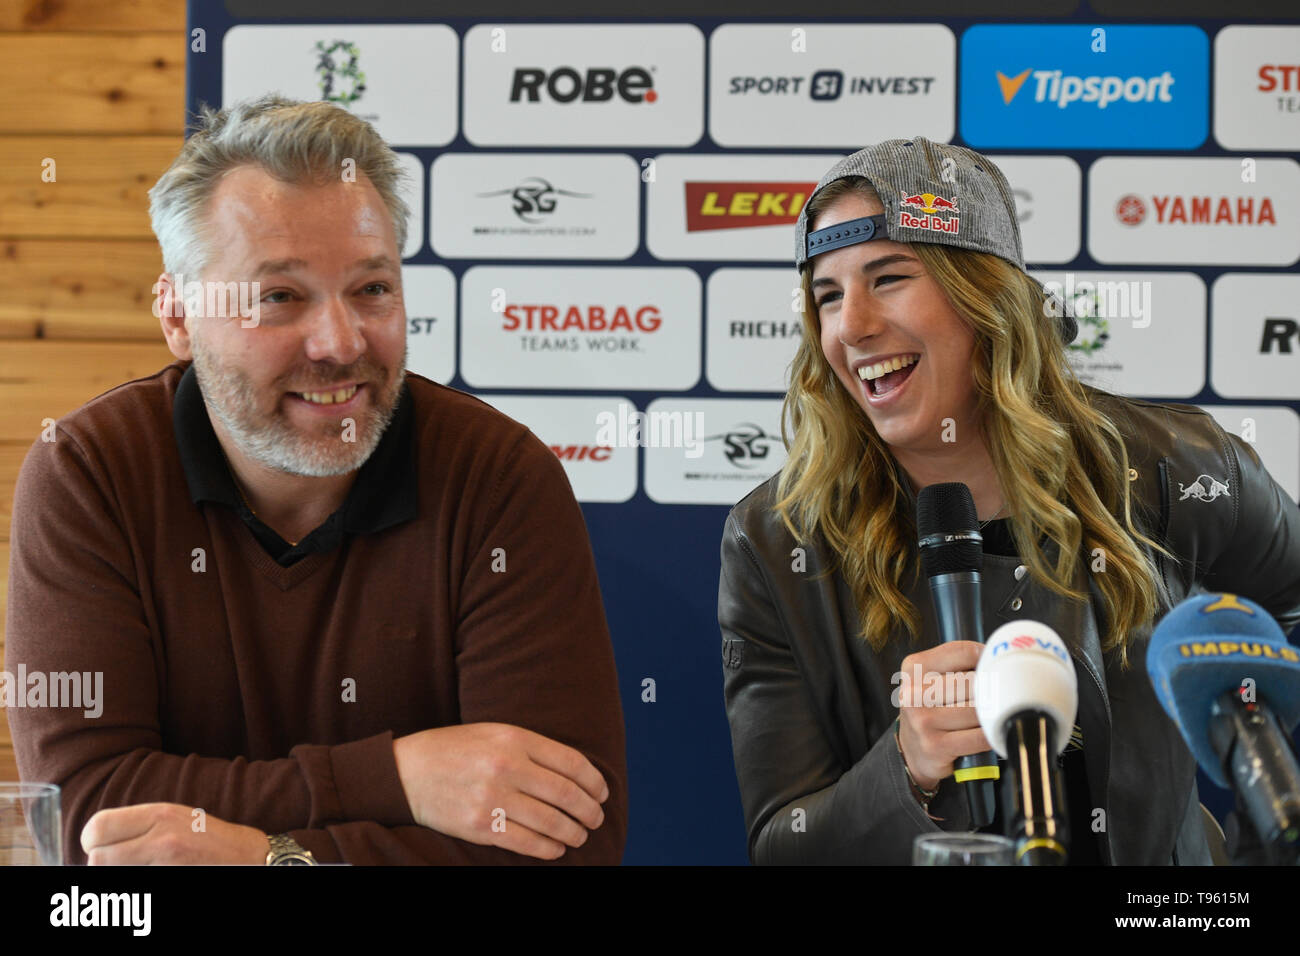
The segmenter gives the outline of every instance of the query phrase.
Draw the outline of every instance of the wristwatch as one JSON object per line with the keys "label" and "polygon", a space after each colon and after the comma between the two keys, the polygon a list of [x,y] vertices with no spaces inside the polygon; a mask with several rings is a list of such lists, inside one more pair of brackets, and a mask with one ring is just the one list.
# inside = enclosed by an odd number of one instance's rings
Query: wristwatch
{"label": "wristwatch", "polygon": [[296,865],[318,865],[311,852],[307,850],[286,834],[268,836],[269,847],[266,859],[266,865],[271,866]]}

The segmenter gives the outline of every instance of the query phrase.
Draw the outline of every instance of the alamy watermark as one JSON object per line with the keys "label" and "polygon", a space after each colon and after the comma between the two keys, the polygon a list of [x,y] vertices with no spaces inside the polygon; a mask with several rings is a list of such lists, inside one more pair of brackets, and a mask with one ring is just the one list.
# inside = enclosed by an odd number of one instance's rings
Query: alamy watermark
{"label": "alamy watermark", "polygon": [[1054,280],[1045,281],[1042,286],[1049,294],[1043,305],[1044,316],[1059,318],[1062,312],[1077,319],[1132,319],[1132,328],[1145,328],[1151,325],[1151,282],[1147,280],[1096,280],[1080,279],[1072,272],[1066,272],[1064,283]]}
{"label": "alamy watermark", "polygon": [[58,672],[28,671],[25,664],[19,664],[17,674],[0,670],[0,708],[83,708],[84,717],[94,719],[100,717],[103,711],[103,672]]}
{"label": "alamy watermark", "polygon": [[685,448],[685,457],[695,459],[703,455],[704,412],[660,411],[640,412],[628,403],[620,402],[617,413],[606,410],[597,414],[595,423],[597,427],[596,445],[606,447],[630,447]]}
{"label": "alamy watermark", "polygon": [[[183,273],[176,273],[173,287],[177,293],[173,298],[171,317],[176,318],[186,315],[197,317],[239,317],[243,328],[257,327],[260,321],[260,282],[231,281],[227,282],[191,280],[187,282]],[[162,318],[164,309],[163,285],[158,281],[151,289],[155,297],[152,309],[155,318]]]}

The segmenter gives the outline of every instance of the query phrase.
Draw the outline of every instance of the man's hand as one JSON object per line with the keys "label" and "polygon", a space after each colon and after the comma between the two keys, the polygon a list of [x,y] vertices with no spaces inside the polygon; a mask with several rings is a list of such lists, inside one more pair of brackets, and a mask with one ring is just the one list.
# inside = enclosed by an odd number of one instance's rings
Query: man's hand
{"label": "man's hand", "polygon": [[609,798],[609,789],[602,775],[579,751],[512,724],[478,723],[431,729],[394,740],[394,753],[399,776],[416,822],[447,835],[481,845],[494,845],[517,853],[548,860],[560,857],[568,847],[580,847],[605,818],[600,804]]}
{"label": "man's hand", "polygon": [[256,828],[230,823],[206,814],[198,817],[190,807],[168,803],[148,803],[98,811],[88,822],[81,832],[81,843],[91,865],[110,865],[265,864],[268,850],[268,836]]}
{"label": "man's hand", "polygon": [[[928,790],[937,787],[940,781],[953,773],[956,757],[988,751],[991,747],[979,723],[973,703],[966,695],[967,690],[973,693],[974,669],[984,648],[983,644],[970,641],[952,641],[905,657],[901,664],[899,741],[905,762],[917,784]],[[943,702],[926,700],[925,687],[941,680],[944,691]],[[912,678],[918,665],[923,675],[923,686],[916,686]]]}

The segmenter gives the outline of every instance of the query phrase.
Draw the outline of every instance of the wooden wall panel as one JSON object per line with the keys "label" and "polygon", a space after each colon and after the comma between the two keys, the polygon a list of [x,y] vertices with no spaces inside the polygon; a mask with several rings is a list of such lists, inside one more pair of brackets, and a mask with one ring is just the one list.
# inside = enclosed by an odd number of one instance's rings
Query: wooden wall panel
{"label": "wooden wall panel", "polygon": [[130,32],[145,31],[184,31],[186,24],[186,7],[183,0],[6,0],[0,7],[0,31]]}
{"label": "wooden wall panel", "polygon": [[[173,136],[105,136],[23,135],[0,136],[0,237],[7,239],[24,238],[151,239],[147,192],[171,163],[184,140],[179,131]],[[55,160],[56,182],[43,182],[41,174],[45,158]]]}
{"label": "wooden wall panel", "polygon": [[0,350],[0,442],[29,444],[39,436],[42,420],[47,417],[56,419],[96,396],[122,383],[154,373],[176,359],[161,341],[156,344],[73,342],[7,342]]}
{"label": "wooden wall panel", "polygon": [[0,113],[0,132],[117,133],[126,130],[138,133],[168,133],[184,124],[185,45],[174,32],[150,32],[130,35],[64,34],[0,34],[0,74],[5,86],[5,107]]}
{"label": "wooden wall panel", "polygon": [[[13,488],[22,459],[39,434],[41,418],[57,418],[116,385],[157,371],[172,360],[151,311],[152,285],[162,264],[149,224],[147,190],[172,161],[184,138],[184,63],[188,48],[185,0],[0,0],[0,78],[6,96],[0,115],[0,487],[0,661],[4,650],[2,626],[7,597]],[[7,719],[0,717],[0,781],[17,779]],[[42,182],[42,159],[55,160],[55,182]]]}
{"label": "wooden wall panel", "polygon": [[0,289],[25,289],[27,294],[17,297],[0,296],[0,337],[30,338],[38,334],[46,338],[127,339],[155,342],[162,340],[159,322],[153,314],[153,285],[162,269],[161,253],[154,239],[142,240],[58,240],[40,239],[0,241]]}

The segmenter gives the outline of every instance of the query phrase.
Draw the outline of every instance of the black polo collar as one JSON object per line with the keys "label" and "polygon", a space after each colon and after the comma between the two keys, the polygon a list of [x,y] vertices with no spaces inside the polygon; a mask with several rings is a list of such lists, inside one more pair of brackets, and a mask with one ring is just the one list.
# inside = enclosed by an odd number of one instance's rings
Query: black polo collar
{"label": "black polo collar", "polygon": [[268,553],[282,566],[289,566],[307,554],[330,550],[341,543],[344,534],[373,533],[414,518],[418,511],[416,459],[413,438],[413,403],[407,383],[403,383],[393,418],[372,455],[364,462],[342,506],[296,545],[290,544],[249,510],[235,484],[209,417],[192,363],[186,369],[177,388],[173,408],[173,431],[194,505],[209,501],[229,507],[239,515]]}

